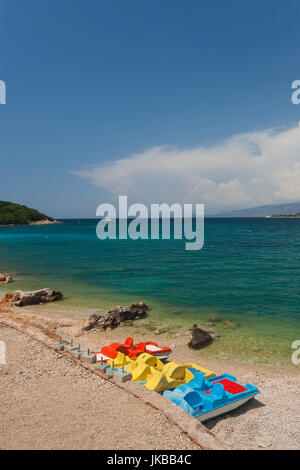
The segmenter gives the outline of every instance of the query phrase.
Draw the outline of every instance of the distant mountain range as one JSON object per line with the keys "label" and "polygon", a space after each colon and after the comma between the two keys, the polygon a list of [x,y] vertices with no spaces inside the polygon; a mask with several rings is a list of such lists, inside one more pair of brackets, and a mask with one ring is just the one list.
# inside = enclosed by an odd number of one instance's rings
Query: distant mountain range
{"label": "distant mountain range", "polygon": [[259,206],[251,208],[245,209],[235,210],[229,211],[219,214],[214,215],[214,217],[265,217],[275,215],[289,215],[294,214],[300,212],[300,200],[299,202],[289,203],[270,205]]}

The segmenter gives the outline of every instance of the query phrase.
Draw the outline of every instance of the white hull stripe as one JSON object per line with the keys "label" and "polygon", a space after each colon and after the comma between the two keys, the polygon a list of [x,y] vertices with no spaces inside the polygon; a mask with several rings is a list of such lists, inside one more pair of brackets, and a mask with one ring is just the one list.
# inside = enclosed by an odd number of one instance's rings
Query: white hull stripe
{"label": "white hull stripe", "polygon": [[249,397],[247,397],[243,399],[236,401],[224,406],[218,408],[202,415],[200,415],[196,417],[200,422],[205,421],[209,419],[214,418],[225,413],[232,411],[238,408],[250,400],[253,399],[253,396]]}

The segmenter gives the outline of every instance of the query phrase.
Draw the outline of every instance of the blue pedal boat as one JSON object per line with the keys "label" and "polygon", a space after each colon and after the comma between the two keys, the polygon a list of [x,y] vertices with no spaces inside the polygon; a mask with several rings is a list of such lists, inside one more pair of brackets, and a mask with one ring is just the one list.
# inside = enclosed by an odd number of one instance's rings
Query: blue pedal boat
{"label": "blue pedal boat", "polygon": [[173,390],[168,390],[164,391],[163,396],[167,398],[180,407],[185,411],[202,422],[233,410],[241,406],[250,400],[256,395],[260,393],[257,387],[249,383],[244,386],[239,384],[234,376],[228,374],[224,374],[218,377],[213,377],[205,380],[204,374],[191,368],[191,370],[195,375],[193,380],[180,386]]}

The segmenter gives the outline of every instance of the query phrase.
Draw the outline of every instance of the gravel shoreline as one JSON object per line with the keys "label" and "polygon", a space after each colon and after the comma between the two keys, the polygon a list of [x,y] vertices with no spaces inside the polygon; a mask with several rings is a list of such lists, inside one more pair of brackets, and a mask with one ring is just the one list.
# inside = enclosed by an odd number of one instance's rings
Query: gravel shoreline
{"label": "gravel shoreline", "polygon": [[7,365],[0,365],[0,407],[1,411],[0,430],[0,449],[107,449],[120,450],[143,449],[157,450],[164,449],[199,450],[198,446],[189,439],[177,426],[172,424],[160,413],[106,381],[85,371],[67,358],[58,356],[56,352],[37,342],[29,337],[7,327],[3,327],[0,322],[0,339],[6,343],[7,351]]}

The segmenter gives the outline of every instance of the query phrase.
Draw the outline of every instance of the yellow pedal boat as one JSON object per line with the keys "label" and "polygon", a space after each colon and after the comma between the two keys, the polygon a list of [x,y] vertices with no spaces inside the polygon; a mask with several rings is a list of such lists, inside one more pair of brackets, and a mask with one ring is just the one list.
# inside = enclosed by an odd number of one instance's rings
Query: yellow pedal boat
{"label": "yellow pedal boat", "polygon": [[142,382],[147,381],[147,377],[152,374],[152,370],[157,371],[155,370],[163,371],[164,365],[159,358],[147,353],[143,353],[135,360],[133,364],[130,365],[128,369],[132,375],[132,380],[138,382]]}
{"label": "yellow pedal boat", "polygon": [[204,373],[206,378],[214,377],[215,375],[213,372],[192,363],[188,364],[183,364],[181,365],[174,362],[170,362],[166,364],[162,370],[159,370],[152,368],[150,373],[147,377],[145,385],[146,388],[159,392],[175,388],[194,379],[194,373],[189,369],[194,369]]}
{"label": "yellow pedal boat", "polygon": [[115,359],[111,359],[107,361],[107,365],[108,364],[111,366],[109,367],[119,368],[123,368],[123,367],[127,369],[131,365],[135,362],[135,359],[130,358],[124,354],[120,352],[118,352],[117,356]]}
{"label": "yellow pedal boat", "polygon": [[[159,356],[154,356],[148,353],[143,353],[135,358],[130,358],[124,354],[119,351],[115,359],[109,360],[106,362],[112,367],[117,368],[121,368],[123,367],[131,371],[132,371],[136,368],[141,365],[147,365],[156,368],[160,370],[165,366],[161,361]],[[166,357],[162,355],[161,359],[165,359]]]}

